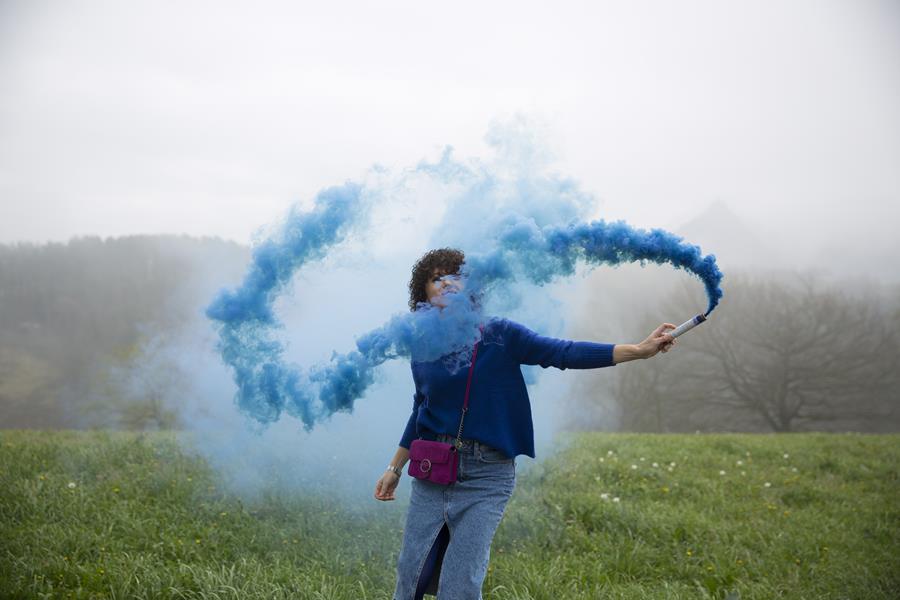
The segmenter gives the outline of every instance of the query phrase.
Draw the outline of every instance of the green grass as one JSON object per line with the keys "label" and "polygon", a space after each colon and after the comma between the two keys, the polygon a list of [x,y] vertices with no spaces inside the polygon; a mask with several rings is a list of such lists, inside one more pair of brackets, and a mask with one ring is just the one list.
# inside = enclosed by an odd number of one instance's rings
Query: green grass
{"label": "green grass", "polygon": [[[489,573],[484,586],[486,600],[629,598],[900,598],[900,436],[826,435],[665,435],[581,434],[569,437],[567,450],[522,474],[494,542]],[[373,500],[371,510],[340,509],[327,497],[268,492],[249,503],[223,489],[214,472],[200,460],[182,453],[173,434],[0,432],[0,598],[242,598],[390,599],[402,530],[403,510],[388,510]]]}

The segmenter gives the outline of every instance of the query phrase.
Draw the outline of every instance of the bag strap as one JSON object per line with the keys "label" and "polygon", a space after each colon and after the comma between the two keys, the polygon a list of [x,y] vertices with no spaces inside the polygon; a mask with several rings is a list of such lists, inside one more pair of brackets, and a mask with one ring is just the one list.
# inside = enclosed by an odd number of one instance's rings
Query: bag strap
{"label": "bag strap", "polygon": [[[459,449],[462,444],[461,439],[465,415],[468,409],[468,404],[475,363],[477,358],[479,340],[474,346],[472,360],[469,371],[467,381],[463,407],[462,408],[462,413],[456,441],[456,448]],[[481,329],[483,335],[483,326]]]}

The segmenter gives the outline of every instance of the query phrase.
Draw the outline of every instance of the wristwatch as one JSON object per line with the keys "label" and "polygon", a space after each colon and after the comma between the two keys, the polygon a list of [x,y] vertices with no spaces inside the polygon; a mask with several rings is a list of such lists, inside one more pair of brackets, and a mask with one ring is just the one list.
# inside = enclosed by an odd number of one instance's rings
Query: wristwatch
{"label": "wristwatch", "polygon": [[394,472],[398,477],[402,476],[402,468],[398,466],[396,466],[389,464],[386,469],[387,470]]}

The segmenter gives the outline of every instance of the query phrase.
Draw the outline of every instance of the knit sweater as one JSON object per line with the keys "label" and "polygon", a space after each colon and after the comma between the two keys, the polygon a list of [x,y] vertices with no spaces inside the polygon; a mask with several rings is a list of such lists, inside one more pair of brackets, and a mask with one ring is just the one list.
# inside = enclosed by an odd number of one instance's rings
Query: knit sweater
{"label": "knit sweater", "polygon": [[[535,458],[534,436],[530,402],[520,365],[537,365],[562,369],[588,369],[613,366],[613,344],[572,341],[541,336],[519,324],[505,319],[491,319],[485,325],[482,339],[479,343],[462,437],[476,440],[500,450],[510,458],[522,454]],[[415,390],[413,408],[399,445],[407,449],[415,437],[432,440],[439,434],[457,435],[469,370],[466,366],[451,373],[445,358],[430,362],[411,362]]]}

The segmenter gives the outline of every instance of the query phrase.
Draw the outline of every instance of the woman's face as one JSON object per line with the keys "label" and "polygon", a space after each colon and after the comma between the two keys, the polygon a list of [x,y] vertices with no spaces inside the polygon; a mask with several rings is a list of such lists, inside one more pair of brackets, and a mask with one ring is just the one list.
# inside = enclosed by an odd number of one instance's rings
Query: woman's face
{"label": "woman's face", "polygon": [[433,305],[443,308],[447,303],[444,295],[451,293],[458,293],[463,287],[462,282],[458,274],[448,274],[440,270],[436,269],[426,283],[425,290],[428,301]]}

